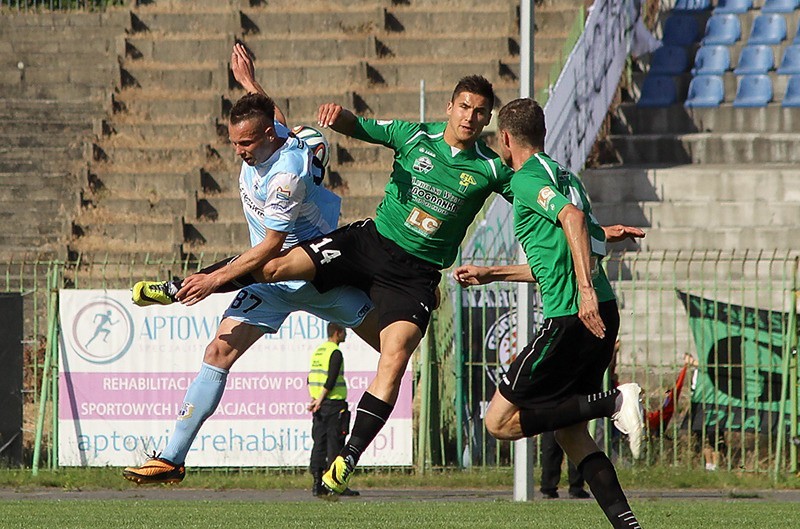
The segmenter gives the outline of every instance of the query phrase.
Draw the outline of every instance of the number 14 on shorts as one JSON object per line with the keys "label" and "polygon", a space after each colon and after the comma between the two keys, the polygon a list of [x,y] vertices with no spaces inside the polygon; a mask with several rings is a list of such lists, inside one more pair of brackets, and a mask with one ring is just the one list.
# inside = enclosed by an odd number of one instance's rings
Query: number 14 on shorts
{"label": "number 14 on shorts", "polygon": [[321,258],[320,264],[326,264],[331,262],[332,260],[341,255],[341,251],[330,249],[322,249],[322,247],[333,241],[332,239],[327,237],[322,239],[318,243],[310,244],[309,246],[314,252],[322,255],[322,260]]}

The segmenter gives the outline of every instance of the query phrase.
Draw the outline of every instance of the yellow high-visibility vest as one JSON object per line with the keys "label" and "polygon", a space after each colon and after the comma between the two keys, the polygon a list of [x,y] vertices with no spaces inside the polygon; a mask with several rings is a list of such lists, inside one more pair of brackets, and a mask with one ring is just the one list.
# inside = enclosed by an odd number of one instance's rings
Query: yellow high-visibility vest
{"label": "yellow high-visibility vest", "polygon": [[[328,378],[330,359],[333,352],[339,348],[338,344],[328,341],[319,346],[312,355],[311,363],[311,367],[308,378],[308,387],[311,398],[316,399],[321,396],[324,385]],[[325,398],[335,400],[346,400],[347,394],[347,390],[345,380],[343,376],[344,370],[344,360],[342,366],[335,383],[334,387]]]}

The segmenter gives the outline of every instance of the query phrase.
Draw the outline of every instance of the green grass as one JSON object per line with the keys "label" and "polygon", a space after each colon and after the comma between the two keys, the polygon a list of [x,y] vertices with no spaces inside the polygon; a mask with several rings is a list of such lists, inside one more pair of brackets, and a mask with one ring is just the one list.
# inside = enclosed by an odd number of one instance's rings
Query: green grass
{"label": "green grass", "polygon": [[[29,529],[114,528],[194,527],[243,529],[252,527],[345,529],[352,528],[435,528],[440,529],[487,528],[498,529],[528,527],[606,529],[610,526],[594,502],[538,501],[526,504],[507,502],[416,502],[366,503],[354,501],[277,503],[227,501],[221,502],[195,501],[189,502],[132,500],[126,501],[119,500],[11,501],[3,502],[0,527]],[[648,529],[771,528],[797,528],[797,505],[788,503],[737,501],[662,500],[633,502],[633,507],[642,526]]]}
{"label": "green grass", "polygon": [[[717,489],[735,491],[759,489],[800,489],[800,478],[792,475],[779,477],[776,481],[767,473],[709,472],[665,465],[617,469],[623,487],[633,489]],[[491,469],[458,470],[452,469],[431,471],[423,475],[407,470],[357,470],[352,483],[359,488],[449,488],[510,489],[514,481],[511,468]],[[69,490],[127,490],[137,486],[122,479],[120,468],[63,468],[56,471],[41,470],[38,476],[32,476],[30,470],[0,470],[0,488],[29,489],[43,487],[52,487]],[[307,489],[311,478],[306,471],[255,469],[233,470],[190,469],[186,479],[179,487],[219,490],[234,489],[277,490]],[[538,468],[535,475],[538,481]]]}

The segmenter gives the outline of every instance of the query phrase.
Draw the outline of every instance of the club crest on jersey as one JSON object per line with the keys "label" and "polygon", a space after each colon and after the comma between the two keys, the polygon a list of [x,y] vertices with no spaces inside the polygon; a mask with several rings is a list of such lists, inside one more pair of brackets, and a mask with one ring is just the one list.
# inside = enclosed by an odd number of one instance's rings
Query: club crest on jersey
{"label": "club crest on jersey", "polygon": [[477,185],[477,183],[473,176],[466,173],[461,173],[460,178],[460,192],[466,192],[466,191],[470,185]]}
{"label": "club crest on jersey", "polygon": [[414,228],[426,235],[431,236],[437,231],[441,224],[440,220],[432,216],[420,209],[415,207],[410,213],[405,222],[407,226]]}
{"label": "club crest on jersey", "polygon": [[276,192],[276,197],[281,200],[289,200],[291,196],[291,189],[289,188],[284,188],[280,186],[278,186]]}
{"label": "club crest on jersey", "polygon": [[537,202],[543,209],[547,210],[549,205],[551,201],[556,195],[552,189],[548,187],[543,187],[540,191],[538,195]]}
{"label": "club crest on jersey", "polygon": [[421,156],[415,160],[412,167],[415,171],[426,174],[430,172],[434,167],[431,159],[426,156]]}

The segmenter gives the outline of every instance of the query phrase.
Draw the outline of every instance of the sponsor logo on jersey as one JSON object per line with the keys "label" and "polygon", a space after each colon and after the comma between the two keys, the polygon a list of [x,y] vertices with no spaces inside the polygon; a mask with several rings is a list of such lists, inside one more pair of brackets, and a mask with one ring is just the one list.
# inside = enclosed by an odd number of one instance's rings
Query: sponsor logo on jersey
{"label": "sponsor logo on jersey", "polygon": [[466,191],[470,185],[477,185],[477,183],[473,176],[466,173],[461,173],[460,178],[460,192],[466,192]]}
{"label": "sponsor logo on jersey", "polygon": [[434,167],[431,159],[426,156],[421,156],[415,160],[412,167],[415,171],[426,174],[430,172]]}
{"label": "sponsor logo on jersey", "polygon": [[276,197],[281,200],[289,200],[291,196],[291,189],[287,187],[288,188],[284,188],[280,186],[278,186],[276,192]]}
{"label": "sponsor logo on jersey", "polygon": [[380,126],[387,126],[394,122],[392,121],[394,120],[376,120],[376,124]]}
{"label": "sponsor logo on jersey", "polygon": [[537,202],[543,209],[547,210],[549,205],[551,201],[556,195],[552,189],[548,187],[543,187],[540,191],[538,195]]}
{"label": "sponsor logo on jersey", "polygon": [[406,225],[410,226],[420,231],[429,236],[435,234],[441,224],[441,221],[432,216],[420,209],[415,207],[412,210],[406,220]]}
{"label": "sponsor logo on jersey", "polygon": [[419,152],[420,152],[431,157],[436,158],[436,154],[428,150],[423,147],[421,147],[419,148]]}

